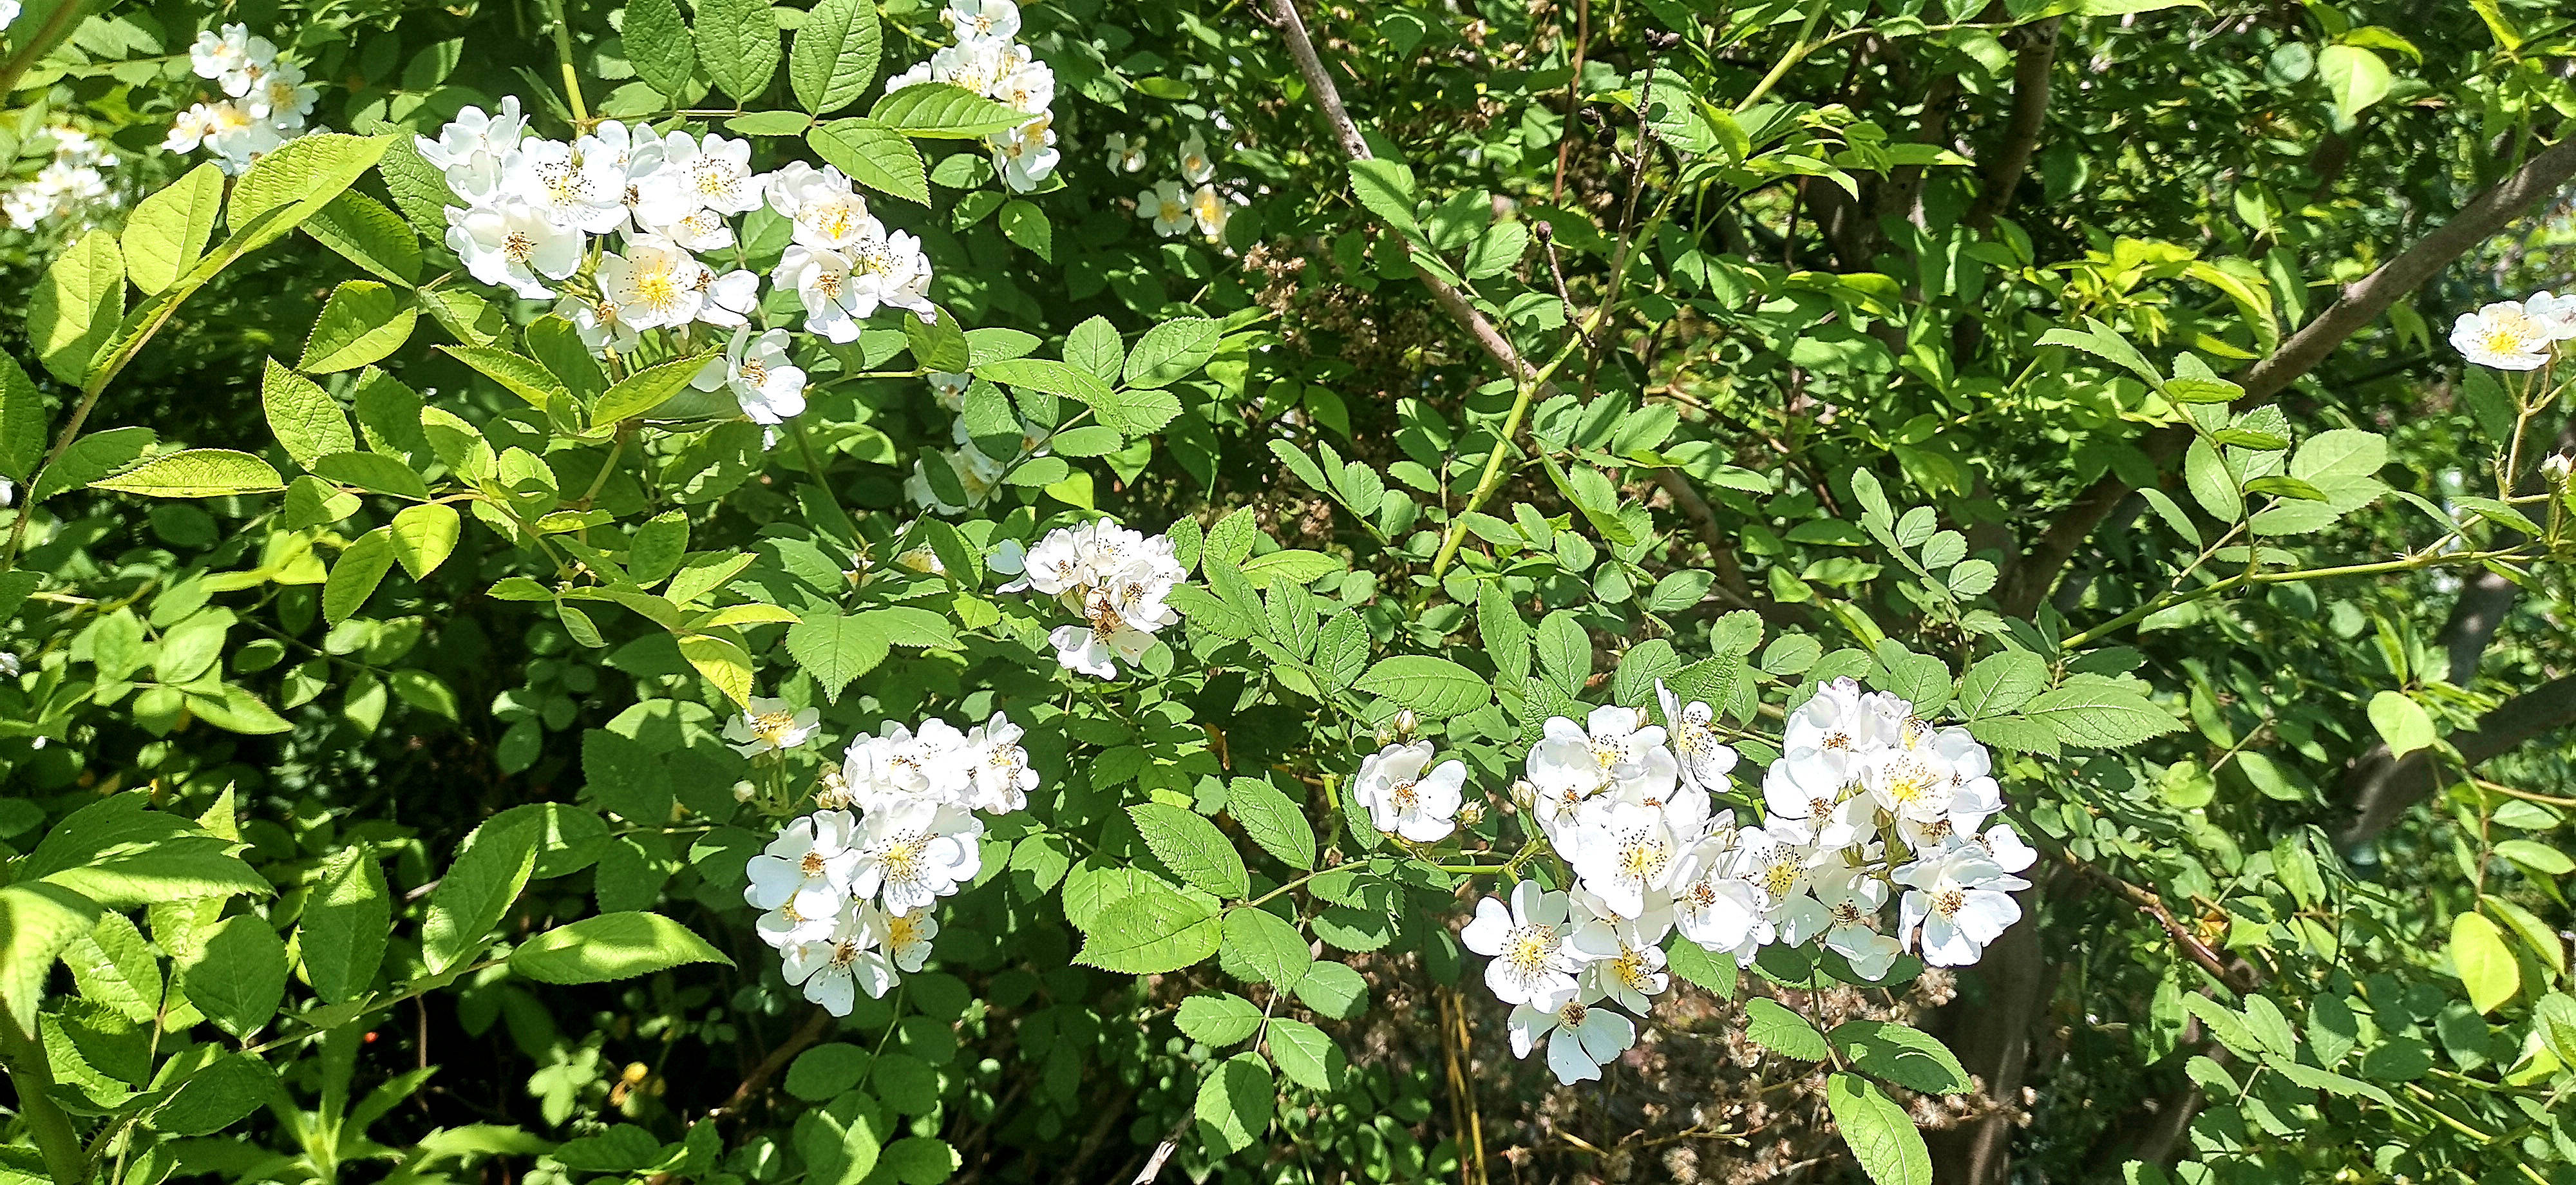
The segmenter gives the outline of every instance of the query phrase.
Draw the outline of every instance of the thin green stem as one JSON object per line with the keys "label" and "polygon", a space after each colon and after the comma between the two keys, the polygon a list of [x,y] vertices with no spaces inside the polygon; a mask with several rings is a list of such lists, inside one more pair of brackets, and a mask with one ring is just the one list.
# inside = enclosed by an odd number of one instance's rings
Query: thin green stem
{"label": "thin green stem", "polygon": [[1735,112],[1740,113],[1749,109],[1762,99],[1790,71],[1823,43],[1809,43],[1808,38],[1819,21],[1826,7],[1824,0],[1812,0],[1792,48],[1735,106]]}
{"label": "thin green stem", "polygon": [[577,127],[586,130],[591,123],[578,78],[564,0],[547,0],[548,11],[553,19],[553,37],[568,101]]}
{"label": "thin green stem", "polygon": [[1466,520],[1498,486],[1515,437],[1537,391],[1547,386],[1552,375],[1572,356],[1577,345],[1605,319],[1606,305],[1588,317],[1583,332],[1571,336],[1555,358],[1522,381],[1478,482],[1464,507],[1453,517],[1430,571],[1435,583],[1451,565],[1466,533]]}
{"label": "thin green stem", "polygon": [[87,1174],[87,1159],[78,1134],[66,1113],[49,1096],[55,1080],[44,1047],[20,1029],[13,1013],[0,1008],[0,1069],[5,1069],[17,1093],[19,1113],[24,1120],[56,1185],[81,1185]]}

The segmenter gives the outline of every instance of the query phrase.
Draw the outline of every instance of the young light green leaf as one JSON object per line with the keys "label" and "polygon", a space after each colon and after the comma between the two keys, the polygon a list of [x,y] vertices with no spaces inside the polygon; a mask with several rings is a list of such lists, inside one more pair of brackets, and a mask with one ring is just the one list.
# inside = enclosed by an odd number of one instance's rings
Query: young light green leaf
{"label": "young light green leaf", "polygon": [[972,139],[1017,128],[1029,120],[1029,115],[971,91],[945,83],[919,83],[888,93],[872,107],[868,118],[907,136],[918,138]]}
{"label": "young light green leaf", "polygon": [[282,1000],[289,970],[286,948],[266,919],[255,914],[237,914],[217,922],[175,961],[175,969],[189,1002],[228,1033],[240,1038],[260,1029],[274,1016]]}
{"label": "young light green leaf", "polygon": [[1482,678],[1469,669],[1448,660],[1426,655],[1398,655],[1379,660],[1354,683],[1358,690],[1382,697],[1432,719],[1450,719],[1480,707],[1491,700],[1491,690]]}
{"label": "young light green leaf", "polygon": [[2514,957],[2505,944],[2500,927],[2475,911],[2459,913],[2451,924],[2447,953],[2453,970],[2466,987],[2472,1005],[2479,1013],[2491,1013],[2520,991],[2520,972]]}
{"label": "young light green leaf", "polygon": [[1238,995],[1224,993],[1212,995],[1194,995],[1182,1000],[1176,1019],[1179,1029],[1194,1039],[1214,1047],[1231,1045],[1249,1038],[1262,1026],[1263,1014],[1260,1008]]}
{"label": "young light green leaf", "polygon": [[352,369],[383,359],[409,339],[418,313],[410,299],[381,282],[363,280],[350,280],[337,287],[326,302],[308,338],[297,369],[310,373],[326,373]]}
{"label": "young light green leaf", "polygon": [[2435,726],[2428,712],[2410,697],[2399,691],[2383,690],[2374,695],[2368,705],[2367,714],[2371,722],[2388,746],[2392,757],[2400,757],[2433,744],[2436,739]]}
{"label": "young light green leaf", "polygon": [[304,231],[351,262],[388,281],[407,286],[417,281],[422,259],[417,237],[399,215],[367,195],[351,190],[341,193],[303,222]]}
{"label": "young light green leaf", "polygon": [[222,208],[223,176],[220,167],[209,160],[137,204],[122,233],[121,244],[129,278],[147,295],[162,292],[201,259]]}
{"label": "young light green leaf", "polygon": [[605,914],[564,925],[528,940],[512,952],[508,962],[513,972],[541,982],[560,984],[598,983],[631,978],[691,963],[714,963],[731,967],[732,961],[685,926],[649,911]]}
{"label": "young light green leaf", "polygon": [[115,235],[95,230],[64,249],[37,283],[26,305],[28,337],[40,360],[60,381],[77,386],[85,380],[103,347],[114,334],[125,309],[125,269]]}
{"label": "young light green leaf", "polygon": [[275,492],[286,488],[277,471],[265,461],[247,453],[223,449],[189,449],[166,454],[92,483],[92,488],[156,497],[197,498],[235,494]]}

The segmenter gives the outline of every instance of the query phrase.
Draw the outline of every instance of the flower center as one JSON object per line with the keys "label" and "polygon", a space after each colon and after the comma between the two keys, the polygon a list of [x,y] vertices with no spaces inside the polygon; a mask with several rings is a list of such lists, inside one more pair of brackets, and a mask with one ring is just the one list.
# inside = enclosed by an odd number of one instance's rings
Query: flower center
{"label": "flower center", "polygon": [[837,969],[848,967],[864,949],[857,938],[846,938],[835,945],[830,962],[831,966]]}
{"label": "flower center", "polygon": [[884,869],[884,876],[889,883],[912,884],[920,880],[922,858],[930,837],[926,831],[914,830],[887,841],[879,848],[878,859]]}
{"label": "flower center", "polygon": [[1798,860],[1784,849],[1771,856],[1763,869],[1761,883],[1774,901],[1782,900],[1795,889],[1803,873]]}
{"label": "flower center", "polygon": [[751,731],[761,740],[774,745],[786,743],[782,739],[794,731],[794,716],[791,712],[780,711],[756,714],[751,718]]}
{"label": "flower center", "polygon": [[1848,926],[1862,924],[1862,912],[1854,901],[1845,900],[1834,904],[1831,908],[1831,913],[1837,925]]}
{"label": "flower center", "polygon": [[656,268],[637,277],[634,286],[637,302],[660,312],[674,308],[680,300],[683,288],[676,278],[666,270]]}
{"label": "flower center", "polygon": [[1670,863],[1671,853],[1667,843],[1647,832],[1630,832],[1623,840],[1618,852],[1618,863],[1621,872],[1626,879],[1642,883],[1653,879]]}
{"label": "flower center", "polygon": [[1945,919],[1954,918],[1964,906],[1966,899],[1966,892],[1958,888],[1951,888],[1937,891],[1932,895],[1931,902],[1934,910]]}
{"label": "flower center", "polygon": [[1580,1026],[1588,1014],[1589,1009],[1585,1004],[1575,1001],[1570,1001],[1559,1009],[1560,1024],[1567,1029],[1573,1029]]}
{"label": "flower center", "polygon": [[1641,952],[1628,948],[1623,944],[1621,954],[1611,962],[1613,971],[1626,986],[1642,992],[1650,986],[1652,972],[1648,967],[1644,956]]}
{"label": "flower center", "polygon": [[887,946],[895,948],[911,946],[920,941],[920,924],[911,913],[892,916],[888,923]]}
{"label": "flower center", "polygon": [[527,265],[532,259],[537,247],[533,237],[524,231],[512,230],[506,237],[502,245],[502,253],[509,262],[520,265]]}
{"label": "flower center", "polygon": [[711,198],[724,197],[728,198],[738,193],[741,183],[730,168],[720,162],[701,157],[692,167],[692,186],[701,196]]}
{"label": "flower center", "polygon": [[764,384],[768,376],[767,367],[757,358],[746,357],[740,362],[739,373],[742,381],[751,386],[758,387]]}
{"label": "flower center", "polygon": [[800,858],[800,872],[807,878],[819,877],[826,871],[827,863],[825,857],[818,852],[809,851]]}
{"label": "flower center", "polygon": [[1545,969],[1555,949],[1556,935],[1554,927],[1542,924],[1529,924],[1514,929],[1506,936],[1503,957],[1507,964],[1524,976],[1534,976]]}
{"label": "flower center", "polygon": [[1399,812],[1411,812],[1419,799],[1418,783],[1413,780],[1403,780],[1393,784],[1388,791],[1390,802]]}

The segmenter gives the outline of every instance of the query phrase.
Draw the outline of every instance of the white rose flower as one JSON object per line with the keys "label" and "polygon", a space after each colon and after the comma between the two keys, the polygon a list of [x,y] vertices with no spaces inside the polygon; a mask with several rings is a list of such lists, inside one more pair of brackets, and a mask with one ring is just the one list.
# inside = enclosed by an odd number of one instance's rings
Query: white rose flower
{"label": "white rose flower", "polygon": [[1550,1008],[1538,1008],[1525,1003],[1515,1008],[1508,1021],[1511,1045],[1517,1057],[1526,1058],[1544,1034],[1548,1045],[1547,1063],[1562,1084],[1601,1079],[1600,1069],[1636,1043],[1635,1023],[1616,1011],[1598,1006],[1597,997],[1587,1000],[1570,995]]}
{"label": "white rose flower", "polygon": [[931,906],[939,897],[951,894],[979,873],[982,824],[961,807],[942,802],[912,800],[883,802],[869,809],[851,881],[850,894],[861,900],[875,899],[888,912],[909,912]]}
{"label": "white rose flower", "polygon": [[1470,951],[1490,957],[1484,976],[1489,987],[1500,1001],[1552,1013],[1576,997],[1575,972],[1581,964],[1566,944],[1568,901],[1564,893],[1544,890],[1534,881],[1524,880],[1512,888],[1509,906],[1491,896],[1479,901],[1474,919],[1462,930],[1461,941]]}
{"label": "white rose flower", "polygon": [[725,389],[733,396],[745,416],[762,425],[776,425],[804,412],[806,373],[794,364],[789,352],[791,336],[784,330],[770,330],[755,336],[747,326],[736,329],[723,357],[711,360],[692,380],[692,386],[702,390]]}
{"label": "white rose flower", "polygon": [[951,26],[958,41],[1010,41],[1022,28],[1019,7],[1011,0],[951,0],[939,16]]}
{"label": "white rose flower", "polygon": [[1635,803],[1617,802],[1604,811],[1582,815],[1564,835],[1563,851],[1584,889],[1598,896],[1612,913],[1621,918],[1637,919],[1645,914],[1649,899],[1667,894],[1684,845],[1683,838],[1672,832],[1662,811]]}
{"label": "white rose flower", "polygon": [[2010,892],[2029,887],[2029,882],[2008,873],[1979,848],[1963,845],[1896,870],[1895,881],[1909,888],[1901,901],[1899,931],[1908,949],[1918,949],[1928,964],[1949,967],[1972,965],[1981,957],[1983,949],[2021,917],[2021,908]]}
{"label": "white rose flower", "polygon": [[1675,875],[1673,892],[1676,924],[1686,939],[1714,953],[1732,954],[1740,966],[1749,966],[1762,946],[1770,942],[1776,932],[1769,921],[1762,891],[1732,873],[1736,860],[1731,836],[1714,834],[1701,840],[1685,853]]}
{"label": "white rose flower", "polygon": [[872,938],[862,920],[860,904],[852,902],[839,915],[833,932],[826,940],[789,947],[784,953],[782,972],[789,985],[800,986],[805,997],[836,1016],[846,1016],[853,1009],[857,992],[864,990],[873,998],[881,997],[896,983],[897,975],[885,953],[870,946]]}
{"label": "white rose flower", "polygon": [[745,757],[754,757],[801,746],[819,727],[819,710],[809,707],[798,709],[780,699],[754,696],[744,712],[729,720],[723,733],[730,746]]}
{"label": "white rose flower", "polygon": [[1715,713],[1709,704],[1697,701],[1682,703],[1659,678],[1656,684],[1658,701],[1667,721],[1669,740],[1684,784],[1714,794],[1730,789],[1728,775],[1739,760],[1735,750],[1719,741],[1714,725]]}
{"label": "white rose flower", "polygon": [[1820,940],[1822,946],[1843,956],[1862,978],[1875,982],[1883,979],[1896,957],[1902,953],[1902,943],[1876,929],[1876,920],[1889,895],[1889,885],[1877,876],[1846,866],[1833,866],[1818,870],[1815,876],[1815,892],[1831,920]]}
{"label": "white rose flower", "polygon": [[873,945],[884,953],[896,967],[909,974],[921,971],[931,953],[932,941],[940,930],[933,912],[926,909],[900,913],[890,913],[862,904],[860,908],[861,921]]}
{"label": "white rose flower", "polygon": [[1751,882],[1764,896],[1765,918],[1776,931],[1780,942],[1795,946],[1822,931],[1830,916],[1812,894],[1810,873],[1818,858],[1799,827],[1768,824],[1744,830],[1739,840],[1735,874]]}
{"label": "white rose flower", "polygon": [[624,200],[626,177],[610,152],[580,153],[564,142],[532,138],[503,160],[501,189],[561,225],[590,234],[605,234],[627,223],[628,213]]}
{"label": "white rose flower", "polygon": [[1192,185],[1201,185],[1212,180],[1214,173],[1213,164],[1207,153],[1204,138],[1194,129],[1185,138],[1180,146],[1178,160],[1181,175],[1186,183]]}
{"label": "white rose flower", "polygon": [[1117,172],[1132,173],[1141,171],[1147,163],[1148,153],[1142,135],[1131,137],[1123,133],[1113,133],[1104,138],[1104,142],[1112,168]]}
{"label": "white rose flower", "polygon": [[1354,798],[1367,810],[1376,829],[1418,843],[1434,843],[1454,833],[1467,771],[1463,761],[1451,760],[1432,769],[1433,747],[1429,742],[1390,745],[1364,759],[1352,786]]}
{"label": "white rose flower", "polygon": [[544,281],[569,278],[581,264],[582,238],[577,231],[559,224],[524,202],[507,201],[472,208],[446,207],[449,226],[445,241],[462,259],[470,275],[483,283],[512,289],[524,298],[541,299],[554,295]]}
{"label": "white rose flower", "polygon": [[1212,243],[1221,242],[1233,208],[1224,194],[1211,184],[1202,184],[1190,197],[1191,215],[1198,230]]}
{"label": "white rose flower", "polygon": [[1025,731],[997,710],[986,724],[968,733],[967,746],[973,753],[971,806],[990,814],[1004,814],[1025,809],[1028,794],[1040,788],[1041,780],[1021,743]]}
{"label": "white rose flower", "polygon": [[2495,369],[2522,371],[2535,370],[2549,361],[2550,344],[2555,338],[2553,327],[2531,316],[2520,302],[2507,301],[2488,304],[2475,312],[2459,315],[2448,340],[2472,363]]}
{"label": "white rose flower", "polygon": [[1194,224],[1189,201],[1178,182],[1166,180],[1139,193],[1137,200],[1138,217],[1150,221],[1156,234],[1167,238],[1183,233]]}
{"label": "white rose flower", "polygon": [[773,909],[792,903],[797,914],[807,918],[836,917],[842,902],[849,898],[860,858],[857,848],[857,820],[847,811],[825,810],[790,821],[747,866],[746,902],[759,909]]}

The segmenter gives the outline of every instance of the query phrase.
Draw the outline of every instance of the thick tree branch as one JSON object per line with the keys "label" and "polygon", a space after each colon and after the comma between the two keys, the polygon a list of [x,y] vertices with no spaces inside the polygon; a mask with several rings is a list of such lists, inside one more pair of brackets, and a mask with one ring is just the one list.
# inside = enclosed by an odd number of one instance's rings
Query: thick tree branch
{"label": "thick tree branch", "polygon": [[[2239,406],[2261,403],[2311,371],[2346,340],[2457,259],[2576,177],[2576,135],[2530,157],[2519,169],[2479,195],[2439,227],[2363,279],[2345,288],[2332,306],[2280,343],[2273,353],[2234,377],[2246,393]],[[2004,583],[2004,611],[2025,616],[2033,612],[2082,542],[2125,500],[2132,487],[2108,473],[2076,497],[2022,557]],[[2158,464],[2180,453],[2190,439],[2188,429],[2170,426],[2150,431],[2139,444]]]}
{"label": "thick tree branch", "polygon": [[[2576,723],[2576,674],[2559,678],[2512,698],[2481,716],[2475,729],[2453,734],[2448,738],[2467,766],[2473,767],[2545,734]],[[2419,751],[2394,764],[2379,792],[2356,803],[2356,813],[2336,839],[2346,847],[2369,841],[2413,804],[2432,793],[2438,784],[2430,751]]]}
{"label": "thick tree branch", "polygon": [[1991,154],[1983,173],[1978,197],[1963,220],[1967,226],[1979,232],[1987,231],[2009,207],[2031,160],[2043,129],[2051,91],[2051,77],[2062,18],[2052,17],[2026,27],[2018,33],[2021,43],[2016,56],[2014,99],[2003,140]]}

